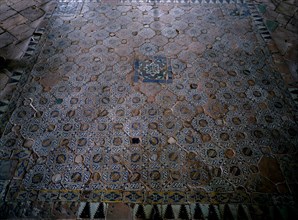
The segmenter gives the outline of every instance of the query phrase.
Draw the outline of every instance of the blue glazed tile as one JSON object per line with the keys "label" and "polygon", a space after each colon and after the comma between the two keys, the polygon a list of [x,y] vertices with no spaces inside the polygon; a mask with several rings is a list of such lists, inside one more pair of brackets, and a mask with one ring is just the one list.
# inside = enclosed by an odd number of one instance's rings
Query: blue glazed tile
{"label": "blue glazed tile", "polygon": [[144,79],[143,82],[158,82],[158,80],[148,79]]}
{"label": "blue glazed tile", "polygon": [[168,81],[164,80],[157,80],[158,83],[166,83]]}
{"label": "blue glazed tile", "polygon": [[138,76],[138,72],[136,71],[135,70],[135,74],[133,78],[134,82],[138,82],[139,77]]}
{"label": "blue glazed tile", "polygon": [[137,69],[139,66],[139,60],[136,60],[134,64],[135,68]]}
{"label": "blue glazed tile", "polygon": [[166,57],[159,55],[158,56],[148,57],[150,58],[141,61],[139,60],[135,60],[134,65],[135,69],[135,73],[134,82],[138,81],[138,79],[142,79],[143,82],[152,83],[167,83],[167,79],[172,78],[172,73],[171,62]]}

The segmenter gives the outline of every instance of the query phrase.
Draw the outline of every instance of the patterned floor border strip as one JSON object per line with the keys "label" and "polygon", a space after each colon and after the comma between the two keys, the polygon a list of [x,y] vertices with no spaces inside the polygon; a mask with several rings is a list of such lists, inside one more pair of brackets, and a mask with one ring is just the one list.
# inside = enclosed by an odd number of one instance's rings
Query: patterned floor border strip
{"label": "patterned floor border strip", "polygon": [[176,219],[225,220],[239,219],[244,220],[264,219],[271,220],[276,219],[280,220],[297,219],[297,211],[294,206],[282,206],[258,205],[228,204],[204,204],[196,203],[176,205],[170,204],[165,204],[161,205],[157,204],[139,204],[119,203],[115,204],[100,202],[82,202],[76,203],[70,202],[40,203],[24,201],[16,203],[0,203],[0,219],[16,219],[23,218],[38,219],[42,218],[51,219],[108,219],[136,219],[140,220],[145,219]]}
{"label": "patterned floor border strip", "polygon": [[[40,41],[42,37],[46,31],[46,26],[44,27],[40,27],[35,30],[30,39],[29,43],[25,52],[22,59],[30,65],[20,70],[16,71],[12,70],[12,75],[7,83],[11,84],[12,83],[17,84],[16,89],[13,93],[11,98],[4,100],[0,100],[0,138],[5,130],[5,128],[9,120],[10,116],[16,107],[16,102],[22,89],[22,87],[26,82],[30,74],[32,68],[34,64],[34,60],[37,59],[37,55],[36,51],[40,45]],[[45,15],[43,24],[47,24],[52,15],[54,11],[48,11]]]}
{"label": "patterned floor border strip", "polygon": [[[263,39],[267,44],[273,41],[272,40],[271,34],[266,25],[265,24],[264,20],[262,17],[258,8],[259,3],[255,3],[252,2],[248,3],[247,4],[249,9],[251,13],[253,19],[258,29],[260,34]],[[289,85],[288,88],[288,90],[296,106],[297,108],[298,106],[298,85],[293,86]]]}
{"label": "patterned floor border strip", "polygon": [[249,9],[251,13],[253,19],[261,35],[265,42],[268,42],[272,40],[271,36],[269,31],[264,23],[263,19],[258,10],[255,3],[251,2],[247,3]]}
{"label": "patterned floor border strip", "polygon": [[[12,70],[12,74],[9,79],[8,84],[9,85],[17,84],[16,89],[13,93],[11,98],[9,99],[4,100],[0,100],[0,134],[2,134],[11,114],[14,110],[16,106],[15,103],[19,94],[20,91],[18,89],[26,82],[28,74],[24,74],[29,72],[24,69],[21,70],[13,71]],[[40,38],[40,34],[41,30],[37,28],[37,31],[33,33],[26,51],[24,55],[23,56],[24,59],[28,59],[31,58],[35,51],[35,50]]]}
{"label": "patterned floor border strip", "polygon": [[[252,220],[261,216],[267,219],[287,219],[295,216],[295,212],[292,207],[274,206],[253,206],[237,204],[217,204],[217,205],[193,203],[194,204],[171,205],[173,204],[155,205],[149,205],[135,204],[132,208],[127,204],[127,209],[131,210],[133,218],[142,219],[198,219],[202,220],[207,219],[233,219]],[[109,210],[109,203],[85,203],[80,203],[77,215],[78,219],[84,219],[88,218],[92,219],[103,218],[107,217]]]}
{"label": "patterned floor border strip", "polygon": [[11,202],[16,201],[38,201],[42,202],[47,201],[51,202],[60,201],[68,201],[77,202],[81,201],[88,202],[124,203],[145,204],[184,204],[195,203],[210,204],[231,203],[235,203],[259,205],[266,203],[268,205],[292,205],[296,203],[292,195],[288,194],[277,194],[247,193],[239,191],[238,193],[232,193],[196,191],[187,192],[173,191],[152,191],[148,192],[138,191],[102,190],[33,190],[20,188],[20,181],[14,182],[15,186],[11,187],[6,193],[5,201]]}
{"label": "patterned floor border strip", "polygon": [[[251,216],[249,212],[248,206],[224,205],[210,205],[195,203],[197,204],[192,204],[174,205],[170,204],[160,205],[149,205],[135,204],[132,209],[126,204],[127,208],[131,210],[133,217],[140,219],[221,219],[221,216],[230,217],[234,217],[234,219],[237,219],[237,213],[239,218],[240,217],[251,220]],[[92,218],[90,219],[104,218],[108,215],[109,203],[95,203],[83,202],[85,203],[80,203],[77,215],[78,219]]]}

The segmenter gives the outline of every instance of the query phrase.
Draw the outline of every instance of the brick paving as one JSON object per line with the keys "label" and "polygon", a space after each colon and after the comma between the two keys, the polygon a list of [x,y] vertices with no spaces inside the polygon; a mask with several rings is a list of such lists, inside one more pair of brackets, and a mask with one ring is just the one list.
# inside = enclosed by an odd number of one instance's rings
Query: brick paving
{"label": "brick paving", "polygon": [[296,95],[297,65],[295,20],[297,16],[297,5],[293,2],[236,2],[218,1],[214,4],[200,1],[166,3],[162,2],[110,1],[23,1],[18,0],[8,2],[0,1],[1,28],[0,33],[0,55],[6,59],[1,70],[0,110],[3,135],[0,140],[0,175],[1,217],[14,218],[36,217],[131,219],[135,216],[140,219],[220,219],[287,218],[292,219],[297,213],[292,209],[297,193],[297,128],[297,107],[288,90]]}

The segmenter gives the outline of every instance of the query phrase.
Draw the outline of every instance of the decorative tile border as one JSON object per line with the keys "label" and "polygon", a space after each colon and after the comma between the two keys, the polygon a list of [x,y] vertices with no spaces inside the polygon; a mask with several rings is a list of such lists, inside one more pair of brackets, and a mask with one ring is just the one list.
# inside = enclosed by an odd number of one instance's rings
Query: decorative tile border
{"label": "decorative tile border", "polygon": [[289,194],[275,194],[253,193],[249,194],[241,191],[231,193],[198,191],[183,192],[177,191],[139,191],[105,190],[48,190],[32,190],[20,189],[19,184],[21,182],[15,182],[13,187],[10,187],[5,198],[7,202],[23,201],[44,201],[53,202],[57,201],[80,202],[91,202],[120,203],[118,202],[137,204],[190,204],[194,203],[209,204],[236,204],[257,205],[261,205],[265,203],[268,205],[286,205],[290,206],[295,204],[293,196]]}
{"label": "decorative tile border", "polygon": [[267,28],[255,4],[256,3],[247,3],[248,7],[251,13],[252,19],[254,20],[255,24],[258,29],[260,34],[266,43],[272,40],[270,33]]}
{"label": "decorative tile border", "polygon": [[46,27],[54,11],[55,10],[49,10],[45,15],[43,25],[36,29],[32,35],[27,48],[22,58],[26,61],[31,64],[21,70],[13,71],[8,83],[14,83],[18,84],[16,89],[13,94],[10,100],[0,100],[0,138],[9,120],[10,116],[16,107],[16,102],[18,99],[21,92],[23,86],[27,80],[30,74],[25,74],[31,72],[31,69],[37,58],[38,53],[36,53],[40,46],[40,42],[43,36],[46,31]]}
{"label": "decorative tile border", "polygon": [[131,219],[219,219],[245,219],[249,220],[256,219],[296,219],[297,215],[297,211],[294,206],[287,206],[283,205],[279,206],[274,206],[265,204],[261,205],[229,204],[206,204],[194,203],[177,205],[173,204],[142,204],[116,203],[112,204],[100,202],[65,202],[61,201],[57,202],[45,202],[23,201],[22,202],[12,203],[0,203],[0,219],[32,218],[36,219],[38,218],[53,219],[60,218],[67,219],[110,219],[111,217],[124,219],[129,216],[123,216],[124,214],[128,214]]}
{"label": "decorative tile border", "polygon": [[[265,24],[265,23],[260,13],[262,8],[259,6],[263,6],[261,4],[257,3],[247,3],[248,7],[251,13],[251,16],[254,21],[255,24],[258,29],[260,34],[263,39],[267,44],[273,41],[269,30]],[[288,88],[288,90],[297,107],[298,107],[298,86],[296,85],[289,85]]]}

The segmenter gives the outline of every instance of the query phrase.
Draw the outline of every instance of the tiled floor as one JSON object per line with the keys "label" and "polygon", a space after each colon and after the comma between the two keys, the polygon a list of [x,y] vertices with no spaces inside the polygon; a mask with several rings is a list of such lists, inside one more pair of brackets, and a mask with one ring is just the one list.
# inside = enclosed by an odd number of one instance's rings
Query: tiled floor
{"label": "tiled floor", "polygon": [[[24,57],[30,64],[24,70],[15,98],[16,107],[11,116],[0,141],[0,165],[4,171],[1,175],[2,209],[9,218],[47,216],[67,218],[79,217],[86,218],[130,219],[134,216],[141,218],[201,218],[228,219],[237,216],[241,219],[253,219],[255,215],[266,216],[286,213],[277,207],[292,207],[297,193],[297,145],[298,141],[297,108],[277,68],[266,41],[266,35],[260,33],[254,14],[255,5],[251,3],[220,1],[213,3],[198,1],[187,3],[183,1],[159,1],[125,1],[108,3],[97,1],[60,1],[52,16],[48,16],[48,27],[34,33],[38,43],[32,40]],[[259,209],[265,203],[271,209],[266,211]]]}

